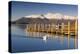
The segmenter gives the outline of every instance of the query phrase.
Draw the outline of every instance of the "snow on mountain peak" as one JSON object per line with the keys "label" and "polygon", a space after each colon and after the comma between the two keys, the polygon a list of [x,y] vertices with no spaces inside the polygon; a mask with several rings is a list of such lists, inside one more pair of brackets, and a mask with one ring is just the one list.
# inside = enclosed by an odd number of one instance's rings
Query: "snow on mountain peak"
{"label": "snow on mountain peak", "polygon": [[45,18],[40,15],[28,15],[30,16],[24,16],[27,18],[31,18],[29,17],[34,18]]}
{"label": "snow on mountain peak", "polygon": [[43,14],[37,14],[33,15],[25,16],[25,18],[31,17],[32,18],[40,18],[45,19],[43,18],[52,19],[63,19],[61,18],[66,19],[73,19],[71,20],[76,19],[77,19],[77,17],[65,15],[58,13],[49,13],[45,14],[41,15]]}
{"label": "snow on mountain peak", "polygon": [[61,19],[62,18],[62,14],[58,13],[53,14],[55,13],[48,13],[44,16],[47,18],[52,19]]}

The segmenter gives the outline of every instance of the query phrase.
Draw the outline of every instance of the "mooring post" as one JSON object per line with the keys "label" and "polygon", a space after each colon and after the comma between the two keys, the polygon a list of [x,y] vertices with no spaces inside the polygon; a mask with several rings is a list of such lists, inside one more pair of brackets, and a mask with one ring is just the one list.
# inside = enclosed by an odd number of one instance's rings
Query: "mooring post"
{"label": "mooring post", "polygon": [[64,34],[63,36],[64,30],[64,24],[63,21],[61,25],[58,26],[61,26],[61,35],[62,33],[61,38],[61,44],[63,44],[63,38]]}
{"label": "mooring post", "polygon": [[28,30],[28,23],[26,26],[26,30]]}
{"label": "mooring post", "polygon": [[51,25],[51,35],[52,33],[52,23]]}
{"label": "mooring post", "polygon": [[57,32],[59,35],[59,23],[58,26]]}
{"label": "mooring post", "polygon": [[75,25],[75,35],[77,35],[77,20],[76,18]]}
{"label": "mooring post", "polygon": [[50,23],[49,26],[49,32],[51,32],[50,29]]}
{"label": "mooring post", "polygon": [[70,35],[70,22],[68,20],[68,35]]}
{"label": "mooring post", "polygon": [[48,32],[48,24],[46,24],[47,28],[47,34]]}
{"label": "mooring post", "polygon": [[62,22],[61,28],[62,26],[61,30],[62,34],[63,35],[64,30],[63,32],[64,27],[64,23]]}
{"label": "mooring post", "polygon": [[69,49],[70,39],[70,21],[68,21],[68,47]]}
{"label": "mooring post", "polygon": [[78,29],[77,25],[78,27],[77,22],[77,18],[75,21],[75,37],[74,44],[76,49],[77,47],[77,27]]}
{"label": "mooring post", "polygon": [[36,31],[36,22],[34,27],[35,27],[34,31],[35,30]]}
{"label": "mooring post", "polygon": [[38,31],[38,25],[40,24],[37,24],[37,33]]}

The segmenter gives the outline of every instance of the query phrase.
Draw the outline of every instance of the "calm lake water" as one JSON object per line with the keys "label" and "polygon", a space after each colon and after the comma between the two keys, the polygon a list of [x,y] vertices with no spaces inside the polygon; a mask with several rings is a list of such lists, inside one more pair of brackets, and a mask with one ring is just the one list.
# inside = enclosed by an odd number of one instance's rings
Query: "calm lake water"
{"label": "calm lake water", "polygon": [[[63,35],[55,35],[47,33],[32,32],[29,32],[25,29],[27,28],[23,28],[19,26],[13,25],[11,27],[11,36],[12,46],[12,50],[13,54],[15,52],[27,52],[38,51],[42,51],[55,50],[60,50],[69,49],[73,49],[77,48],[77,38],[76,38],[73,36],[69,36],[69,38],[66,34],[65,36]],[[45,36],[47,36],[46,40],[45,37]]]}

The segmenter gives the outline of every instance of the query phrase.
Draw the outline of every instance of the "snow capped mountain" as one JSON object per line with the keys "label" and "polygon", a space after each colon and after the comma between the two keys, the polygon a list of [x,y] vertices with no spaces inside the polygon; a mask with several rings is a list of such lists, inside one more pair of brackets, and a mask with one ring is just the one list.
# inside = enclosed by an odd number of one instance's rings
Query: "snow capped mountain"
{"label": "snow capped mountain", "polygon": [[43,20],[44,17],[40,15],[28,15],[30,16],[25,16],[25,18],[42,18]]}
{"label": "snow capped mountain", "polygon": [[58,13],[49,13],[45,14],[37,14],[33,15],[25,16],[25,18],[30,18],[28,17],[33,18],[40,18],[45,19],[43,18],[52,19],[63,19],[61,18],[65,19],[69,19],[73,20],[78,18],[74,16],[71,16],[65,15]]}
{"label": "snow capped mountain", "polygon": [[53,19],[62,19],[62,17],[63,15],[59,13],[54,13],[56,14],[51,13],[47,13],[45,16],[46,18]]}
{"label": "snow capped mountain", "polygon": [[64,18],[65,19],[69,19],[74,20],[78,18],[76,16],[72,16],[64,15],[63,19]]}
{"label": "snow capped mountain", "polygon": [[[23,17],[22,17],[19,19],[13,22],[13,23],[17,23],[15,22],[23,24],[35,23],[39,24],[38,23],[51,24],[51,23],[58,24],[59,23],[60,25],[63,21],[66,25],[68,21],[72,22],[70,23],[76,22],[74,21],[78,18],[74,16],[71,16],[65,15],[58,13],[47,13],[45,14],[38,14],[30,15]],[[68,19],[69,19],[70,20],[68,20]]]}

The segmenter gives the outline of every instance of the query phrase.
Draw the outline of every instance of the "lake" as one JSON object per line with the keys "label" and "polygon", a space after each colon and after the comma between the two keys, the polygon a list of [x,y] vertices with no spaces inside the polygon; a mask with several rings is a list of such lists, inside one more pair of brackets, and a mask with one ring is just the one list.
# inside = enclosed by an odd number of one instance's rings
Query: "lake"
{"label": "lake", "polygon": [[50,33],[36,32],[29,32],[25,29],[27,28],[23,28],[21,27],[16,25],[12,25],[11,28],[11,37],[12,47],[12,51],[13,53],[18,52],[27,52],[40,51],[56,50],[61,50],[72,49],[76,49],[78,48],[77,44],[78,45],[77,41],[78,43],[77,36],[75,38],[75,36],[61,35],[55,35],[51,33],[50,35]]}

